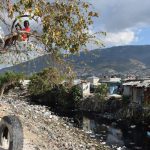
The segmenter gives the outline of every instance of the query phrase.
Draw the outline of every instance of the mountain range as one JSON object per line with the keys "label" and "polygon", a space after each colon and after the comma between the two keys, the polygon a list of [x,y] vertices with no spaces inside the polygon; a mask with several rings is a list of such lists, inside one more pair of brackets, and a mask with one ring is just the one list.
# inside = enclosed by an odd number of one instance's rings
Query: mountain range
{"label": "mountain range", "polygon": [[[108,48],[98,49],[93,50],[86,52],[82,52],[81,51],[79,55],[71,55],[65,60],[70,63],[74,65],[74,69],[79,75],[88,74],[92,75],[109,74],[126,74],[128,73],[144,75],[149,75],[150,73],[150,45],[134,46],[129,46],[131,45],[127,46],[121,46]],[[4,68],[0,70],[0,73],[10,70],[16,71],[19,72],[23,72],[27,74],[30,74],[34,72],[38,72],[44,68],[50,66],[48,65],[54,66],[54,62],[53,61],[49,56],[45,55],[43,56],[42,56],[24,63],[11,67]]]}
{"label": "mountain range", "polygon": [[103,73],[110,74],[115,74],[122,73],[120,74],[134,73],[142,75],[146,75],[150,73],[150,45],[145,45],[141,46],[121,46],[108,48],[102,49],[97,49],[87,52],[88,53],[82,52],[80,53],[79,57],[74,55],[69,58],[73,63],[75,67],[75,71],[76,70],[82,74],[88,72],[88,74],[99,74]]}

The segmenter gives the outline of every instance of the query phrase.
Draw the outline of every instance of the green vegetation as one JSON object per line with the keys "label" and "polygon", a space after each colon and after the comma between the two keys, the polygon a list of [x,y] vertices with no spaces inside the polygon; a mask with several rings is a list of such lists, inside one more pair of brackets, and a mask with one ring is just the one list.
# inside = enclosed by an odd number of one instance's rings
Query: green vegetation
{"label": "green vegetation", "polygon": [[44,102],[48,103],[48,105],[53,107],[54,108],[62,110],[66,110],[70,109],[69,110],[73,109],[78,108],[78,105],[82,97],[80,90],[80,88],[76,86],[71,87],[67,87],[63,85],[60,85],[56,87],[55,88],[48,92],[47,91],[46,97],[48,96],[49,98]]}
{"label": "green vegetation", "polygon": [[63,85],[58,85],[48,91],[44,93],[42,93],[38,95],[31,95],[31,101],[36,102],[41,102],[39,103],[52,107],[50,108],[59,109],[61,111],[65,110],[78,109],[79,104],[82,97],[81,92],[79,87],[74,87],[74,86],[70,88],[71,87],[67,87]]}
{"label": "green vegetation", "polygon": [[59,71],[55,68],[47,68],[42,71],[38,73],[33,75],[30,79],[31,81],[29,85],[29,88],[28,88],[31,95],[37,95],[45,93],[48,91],[49,91],[54,88],[54,87],[58,85],[63,81],[63,77]]}
{"label": "green vegetation", "polygon": [[107,96],[108,90],[107,84],[102,84],[98,86],[95,90],[96,97],[100,100],[105,100],[106,96]]}
{"label": "green vegetation", "polygon": [[[10,30],[8,31],[15,32],[14,27],[17,22],[21,22],[24,20],[23,17],[28,17],[30,23],[33,21],[39,25],[40,24],[41,29],[38,28],[40,31],[32,31],[35,29],[31,29],[32,33],[29,35],[35,38],[34,42],[36,42],[42,46],[46,52],[50,53],[54,56],[59,60],[58,58],[62,58],[60,54],[65,51],[67,55],[71,53],[78,53],[82,49],[86,49],[86,47],[89,42],[93,42],[96,44],[104,45],[97,38],[96,33],[106,35],[102,32],[93,33],[89,32],[89,26],[93,24],[93,18],[98,16],[98,14],[92,10],[91,4],[87,2],[79,0],[55,0],[52,2],[45,0],[16,0],[18,1],[10,0],[0,0],[0,7],[1,10],[0,15],[0,21]],[[28,89],[32,97],[33,96],[40,97],[47,95],[45,100],[47,101],[51,100],[55,104],[62,105],[68,108],[71,106],[76,107],[75,104],[77,104],[80,99],[81,95],[80,90],[76,87],[64,86],[60,84],[64,79],[65,74],[70,77],[66,79],[71,81],[72,77],[72,72],[68,67],[68,71],[63,71],[64,75],[61,74],[57,69],[53,68],[49,68],[37,74],[35,74],[31,77],[31,81],[29,85]],[[6,19],[9,19],[10,23],[8,25]],[[30,15],[24,15],[28,13]],[[12,21],[12,27],[10,25]],[[34,48],[31,50],[35,50]]]}
{"label": "green vegetation", "polygon": [[[69,96],[69,100],[70,98],[73,102],[75,108],[78,108],[81,101],[82,96],[81,89],[79,86],[74,86],[70,89]],[[70,105],[72,103],[71,101]]]}
{"label": "green vegetation", "polygon": [[73,109],[78,107],[78,104],[82,96],[81,93],[80,88],[76,86],[70,86],[70,84],[67,84],[62,82],[65,78],[65,76],[60,73],[56,68],[49,68],[45,69],[41,72],[33,75],[30,79],[31,80],[28,89],[30,94],[33,101],[39,101],[40,99],[40,102],[52,107],[55,108],[67,109]]}
{"label": "green vegetation", "polygon": [[0,94],[2,98],[4,92],[6,91],[4,90],[11,88],[9,87],[13,87],[17,85],[18,85],[20,80],[24,79],[24,75],[21,73],[10,72],[6,72],[6,73],[0,75],[0,84],[1,94]]}
{"label": "green vegetation", "polygon": [[[150,56],[150,50],[149,52],[150,46],[148,45],[144,45],[146,46],[137,45],[139,46],[121,46],[108,48],[102,49],[97,49],[90,51],[88,51],[88,53],[81,52],[80,55],[81,56],[71,55],[68,59],[68,61],[72,61],[72,63],[77,69],[80,73],[84,73],[83,68],[85,68],[88,74],[89,73],[93,72],[93,74],[106,73],[106,74],[110,71],[114,70],[114,71],[123,75],[127,72],[129,72],[131,68],[135,73],[137,70],[137,75],[145,76],[149,76],[149,69],[142,71],[142,65],[140,66],[140,64],[145,64],[143,65],[150,66],[150,58],[145,56]],[[130,60],[134,60],[138,62],[137,63],[133,63],[135,62]],[[139,66],[141,69],[140,71]],[[86,66],[84,65],[85,63],[86,65]]]}
{"label": "green vegetation", "polygon": [[124,106],[125,104],[125,106],[128,105],[130,102],[130,96],[123,96],[122,101]]}

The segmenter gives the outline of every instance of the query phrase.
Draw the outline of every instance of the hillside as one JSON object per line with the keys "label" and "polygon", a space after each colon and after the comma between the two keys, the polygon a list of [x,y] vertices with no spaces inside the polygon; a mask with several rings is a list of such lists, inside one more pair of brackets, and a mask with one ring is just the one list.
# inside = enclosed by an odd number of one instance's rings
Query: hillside
{"label": "hillside", "polygon": [[55,66],[56,64],[50,55],[46,55],[39,57],[26,62],[24,62],[20,64],[5,68],[1,69],[0,68],[0,73],[2,73],[8,71],[21,72],[26,74],[29,75],[33,73],[41,71],[42,69],[47,67],[50,66]]}
{"label": "hillside", "polygon": [[[74,68],[78,73],[80,75],[85,74],[85,73],[98,75],[103,73],[108,74],[114,74],[118,73],[120,74],[133,73],[139,75],[149,75],[150,73],[150,45],[147,45],[143,46],[122,46],[114,47],[103,49],[98,49],[90,51],[86,53],[85,52],[81,52],[79,56],[75,55],[71,55],[68,59],[67,57],[67,62],[72,62],[70,63],[74,64]],[[49,57],[51,56],[42,56],[33,60],[11,67],[6,68],[0,70],[0,73],[5,71],[8,70],[12,70],[27,73],[25,74],[30,74],[34,72],[37,72],[50,65],[55,67],[56,63]]]}
{"label": "hillside", "polygon": [[[9,91],[9,93],[5,95],[1,98],[0,105],[0,120],[5,116],[10,115],[14,115],[18,117],[22,124],[24,137],[23,150],[77,150],[109,150],[108,146],[102,144],[102,142],[99,142],[89,137],[86,133],[81,130],[70,125],[66,118],[60,117],[56,115],[45,106],[37,105],[32,105],[28,102],[29,100],[25,95],[26,91],[18,89],[14,89],[16,90]],[[0,150],[2,150],[1,147],[0,145]],[[21,148],[17,148],[20,150],[21,150]],[[22,146],[21,144],[20,147]]]}
{"label": "hillside", "polygon": [[127,72],[140,74],[143,73],[149,73],[150,71],[150,45],[146,45],[144,46],[122,46],[114,47],[103,49],[97,49],[86,53],[82,52],[79,57],[77,56],[72,56],[69,58],[75,65],[75,69],[82,74],[84,69],[84,73],[87,72],[91,74],[110,73],[129,73]]}

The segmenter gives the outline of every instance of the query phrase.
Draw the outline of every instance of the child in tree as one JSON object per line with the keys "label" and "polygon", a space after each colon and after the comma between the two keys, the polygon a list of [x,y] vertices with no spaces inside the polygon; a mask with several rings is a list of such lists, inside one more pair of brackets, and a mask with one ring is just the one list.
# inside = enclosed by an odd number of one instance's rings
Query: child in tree
{"label": "child in tree", "polygon": [[[17,32],[15,32],[6,39],[4,43],[4,50],[7,50],[5,48],[10,45],[15,44],[17,40],[26,41],[27,41],[28,37],[29,37],[28,34],[28,32],[29,34],[31,30],[29,26],[29,21],[25,20],[24,23],[24,27],[23,29],[19,23],[18,22],[15,26]],[[24,31],[24,33],[17,33],[21,31]]]}
{"label": "child in tree", "polygon": [[[17,25],[15,26],[17,31],[21,30],[19,31],[24,31],[27,33],[22,33],[21,35],[21,39],[22,41],[26,41],[28,38],[28,34],[31,30],[29,26],[29,21],[25,20],[27,21],[24,21],[24,27],[23,29],[19,23],[15,24]],[[18,27],[21,29],[16,28]]]}

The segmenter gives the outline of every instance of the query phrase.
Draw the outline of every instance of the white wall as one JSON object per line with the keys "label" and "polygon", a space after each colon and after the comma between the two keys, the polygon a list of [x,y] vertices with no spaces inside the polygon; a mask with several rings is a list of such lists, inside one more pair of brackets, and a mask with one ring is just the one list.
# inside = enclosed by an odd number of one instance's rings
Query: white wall
{"label": "white wall", "polygon": [[88,83],[81,83],[80,85],[83,97],[86,96],[88,96],[90,93],[90,82],[86,82]]}

